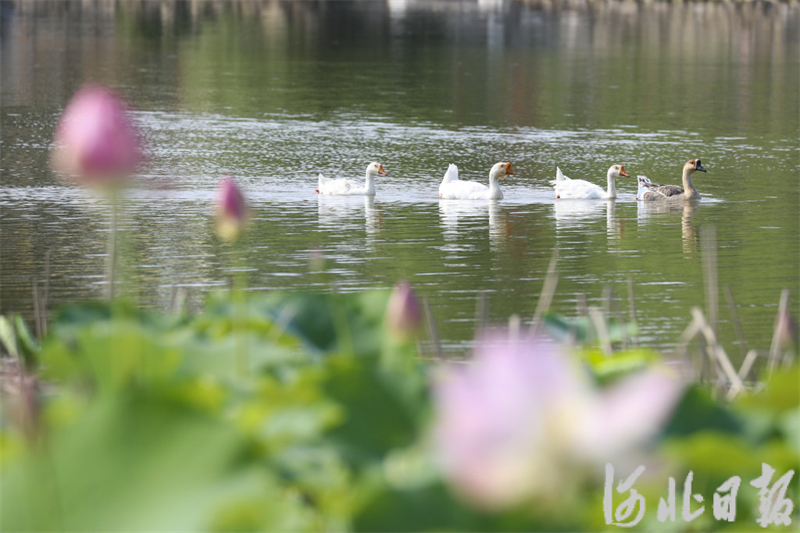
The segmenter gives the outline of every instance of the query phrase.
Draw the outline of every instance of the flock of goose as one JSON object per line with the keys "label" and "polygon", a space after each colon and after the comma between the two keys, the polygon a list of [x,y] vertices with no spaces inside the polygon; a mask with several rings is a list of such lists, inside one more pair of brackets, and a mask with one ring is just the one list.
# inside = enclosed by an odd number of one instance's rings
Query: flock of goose
{"label": "flock of goose", "polygon": [[[464,181],[459,179],[457,165],[450,164],[439,187],[439,197],[443,199],[482,200],[498,200],[504,197],[499,185],[499,180],[514,174],[509,161],[494,164],[489,174],[489,186],[473,181]],[[706,172],[699,159],[691,159],[683,165],[682,186],[672,185],[660,185],[653,183],[645,176],[638,176],[637,199],[643,201],[667,202],[674,201],[699,199],[700,195],[692,183],[692,174],[697,171]],[[557,199],[616,199],[615,178],[630,176],[621,165],[615,164],[610,167],[607,173],[607,188],[604,189],[598,185],[585,180],[567,178],[557,167],[556,179],[551,181]],[[329,179],[319,173],[317,193],[322,195],[345,196],[375,196],[375,177],[387,174],[381,163],[374,162],[367,165],[365,181],[363,185],[351,179]]]}

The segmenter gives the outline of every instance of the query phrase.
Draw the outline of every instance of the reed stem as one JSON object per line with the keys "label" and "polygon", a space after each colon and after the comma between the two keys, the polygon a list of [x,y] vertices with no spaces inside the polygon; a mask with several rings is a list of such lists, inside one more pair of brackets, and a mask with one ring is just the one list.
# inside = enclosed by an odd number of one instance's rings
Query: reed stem
{"label": "reed stem", "polygon": [[40,293],[37,281],[34,279],[32,284],[35,325],[36,329],[37,338],[40,342],[42,340],[44,332],[43,327],[41,320],[41,310]]}
{"label": "reed stem", "polygon": [[429,334],[435,350],[436,356],[439,360],[445,360],[438,332],[433,314],[428,297],[423,295],[423,305],[429,332]]}
{"label": "reed stem", "polygon": [[601,347],[606,355],[610,355],[612,352],[612,347],[605,317],[603,313],[598,309],[594,307],[589,307],[589,316],[595,327]]}
{"label": "reed stem", "polygon": [[748,376],[750,373],[753,365],[758,356],[757,350],[749,350],[745,357],[741,366],[738,373],[739,377],[743,380],[747,380]]}
{"label": "reed stem", "polygon": [[779,358],[781,346],[781,339],[785,334],[784,329],[786,326],[785,316],[788,311],[788,307],[789,289],[783,289],[780,296],[774,331],[769,353],[768,364],[768,369],[769,375],[772,375]]}
{"label": "reed stem", "polygon": [[111,199],[111,221],[107,253],[108,253],[107,264],[107,299],[110,303],[114,299],[115,285],[115,279],[117,248],[118,200],[116,192],[112,192]]}
{"label": "reed stem", "polygon": [[[634,291],[634,286],[632,277],[628,275],[627,282],[628,299],[629,309],[629,321],[635,326],[637,325],[636,310]],[[638,345],[638,335],[634,333],[631,337],[631,343],[634,348]]]}
{"label": "reed stem", "polygon": [[724,290],[729,308],[730,308],[731,315],[735,330],[743,356],[746,357],[748,352],[748,348],[746,340],[744,336],[743,331],[736,304],[731,290],[729,285],[725,285]]}
{"label": "reed stem", "polygon": [[50,262],[51,254],[49,249],[45,254],[45,270],[44,291],[40,308],[42,314],[41,319],[43,335],[47,335],[48,327],[48,312],[49,294],[51,265]]}
{"label": "reed stem", "polygon": [[475,327],[476,335],[483,331],[486,327],[488,319],[488,299],[486,290],[482,290],[477,294]]}
{"label": "reed stem", "polygon": [[547,273],[533,317],[529,332],[535,334],[539,332],[541,318],[549,309],[558,284],[558,280],[559,276],[557,270],[557,266],[559,255],[559,250],[557,246],[553,251],[548,267]]}

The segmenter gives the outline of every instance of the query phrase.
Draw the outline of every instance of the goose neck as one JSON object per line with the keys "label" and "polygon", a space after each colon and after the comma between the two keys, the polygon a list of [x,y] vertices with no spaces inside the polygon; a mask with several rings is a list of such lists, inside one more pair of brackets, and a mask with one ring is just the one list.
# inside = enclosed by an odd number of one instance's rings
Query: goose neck
{"label": "goose neck", "polygon": [[607,174],[607,198],[611,199],[616,197],[615,181],[615,177],[613,173],[613,170],[609,170]]}
{"label": "goose neck", "polygon": [[489,179],[489,193],[488,197],[495,200],[503,198],[503,194],[501,190],[499,185],[499,181],[498,177],[494,174],[490,172]]}
{"label": "goose neck", "polygon": [[365,181],[365,188],[368,193],[370,193],[374,192],[375,188],[374,179],[374,174],[373,174],[368,171],[366,174]]}
{"label": "goose neck", "polygon": [[490,189],[493,190],[498,190],[500,189],[499,184],[499,180],[494,174],[490,173],[489,177],[489,181]]}
{"label": "goose neck", "polygon": [[684,190],[684,195],[688,198],[699,198],[700,196],[696,188],[694,187],[692,179],[692,171],[688,168],[684,168],[682,176],[682,182]]}

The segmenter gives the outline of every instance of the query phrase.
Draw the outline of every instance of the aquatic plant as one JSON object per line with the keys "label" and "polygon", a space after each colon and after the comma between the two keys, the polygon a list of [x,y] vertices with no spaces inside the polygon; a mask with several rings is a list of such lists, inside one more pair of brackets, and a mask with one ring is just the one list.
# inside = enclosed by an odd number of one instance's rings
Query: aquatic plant
{"label": "aquatic plant", "polygon": [[53,169],[64,178],[109,194],[111,205],[111,219],[107,251],[107,297],[110,301],[114,296],[117,252],[118,199],[117,190],[139,166],[144,158],[143,142],[131,118],[125,101],[108,87],[100,84],[86,84],[76,93],[63,111],[55,132],[51,160]]}
{"label": "aquatic plant", "polygon": [[217,190],[215,213],[215,218],[216,222],[215,229],[217,235],[221,240],[228,241],[233,241],[237,239],[247,220],[248,214],[248,210],[243,193],[232,177],[228,176],[224,176],[219,182]]}
{"label": "aquatic plant", "polygon": [[[0,528],[11,531],[168,530],[368,531],[473,530],[598,530],[611,528],[604,512],[605,461],[623,481],[639,463],[647,469],[634,486],[649,505],[638,528],[653,530],[659,496],[666,498],[669,478],[682,479],[694,471],[693,491],[708,498],[731,476],[758,480],[765,462],[781,476],[800,467],[797,434],[800,400],[798,367],[780,363],[759,389],[746,389],[732,402],[713,398],[707,388],[686,382],[684,390],[658,368],[659,355],[621,350],[604,356],[545,343],[540,337],[506,332],[479,338],[473,362],[424,363],[414,344],[389,335],[390,290],[331,295],[306,293],[252,295],[244,300],[237,291],[210,296],[203,313],[172,315],[141,310],[123,301],[67,306],[58,313],[41,344],[29,346],[30,372],[3,365],[3,406],[0,430]],[[690,526],[709,531],[752,525],[761,517],[759,492],[743,481],[735,522],[715,520],[710,508]],[[619,509],[625,497],[613,483],[612,511]],[[785,497],[797,501],[797,487],[789,484]],[[245,351],[246,368],[238,368],[238,352]],[[787,516],[795,525],[800,518],[796,507]]]}
{"label": "aquatic plant", "polygon": [[87,186],[105,188],[117,186],[136,170],[143,160],[144,155],[142,139],[130,117],[126,102],[108,87],[98,84],[86,84],[76,93],[63,111],[55,131],[52,155],[52,166],[61,176]]}
{"label": "aquatic plant", "polygon": [[419,332],[422,322],[422,309],[416,296],[410,284],[405,280],[401,280],[395,286],[391,294],[388,304],[386,318],[387,316],[387,325],[390,332],[396,335],[405,336],[413,335]]}
{"label": "aquatic plant", "polygon": [[599,391],[579,362],[553,344],[532,336],[511,336],[495,334],[479,338],[472,363],[467,366],[450,368],[435,384],[436,444],[445,475],[462,494],[481,507],[500,509],[535,498],[548,498],[551,491],[560,494],[596,464],[622,460],[657,433],[679,398],[683,385],[672,370],[661,368],[636,373],[620,383]]}

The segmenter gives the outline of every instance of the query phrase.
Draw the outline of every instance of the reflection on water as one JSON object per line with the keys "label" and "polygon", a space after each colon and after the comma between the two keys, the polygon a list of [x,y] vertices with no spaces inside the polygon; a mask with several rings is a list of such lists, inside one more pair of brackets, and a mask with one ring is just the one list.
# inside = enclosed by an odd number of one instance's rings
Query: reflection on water
{"label": "reflection on water", "polygon": [[439,199],[439,216],[443,235],[448,242],[453,242],[453,247],[444,249],[458,249],[459,238],[470,232],[480,232],[480,234],[488,234],[491,250],[495,251],[509,240],[509,232],[508,213],[502,209],[502,202],[495,200],[484,201],[478,200],[451,200]]}
{"label": "reflection on water", "polygon": [[606,200],[576,200],[569,199],[553,201],[553,211],[556,222],[556,228],[559,229],[579,227],[592,223],[594,219],[601,217],[606,211],[608,202],[614,202]]}
{"label": "reflection on water", "polygon": [[365,230],[367,245],[373,246],[382,229],[382,209],[376,208],[375,196],[332,196],[318,195],[318,212],[320,229],[340,233],[344,233],[354,236],[360,233],[361,228]]}
{"label": "reflection on water", "polygon": [[616,213],[616,199],[610,199],[606,201],[606,229],[609,240],[617,240],[621,238],[623,231],[623,222],[617,220]]}
{"label": "reflection on water", "polygon": [[[466,232],[472,227],[479,225],[485,228],[489,214],[489,209],[491,204],[496,204],[496,201],[449,200],[439,199],[439,205],[440,223],[441,223],[445,237],[451,240],[457,239],[459,232],[459,222],[461,222],[461,228],[462,232]],[[479,224],[469,224],[473,219],[477,219]]]}
{"label": "reflection on water", "polygon": [[[2,95],[4,106],[36,105],[51,109],[63,104],[83,79],[106,80],[163,109],[224,110],[242,116],[286,113],[296,116],[328,116],[340,112],[361,114],[367,101],[370,117],[476,125],[506,123],[552,127],[557,126],[611,128],[621,125],[647,125],[651,129],[682,129],[689,135],[715,124],[730,136],[774,131],[797,135],[784,116],[797,116],[797,36],[800,31],[800,9],[791,3],[755,2],[740,3],[578,2],[386,1],[159,1],[55,2],[18,0],[3,2]],[[705,105],[690,110],[685,97],[704,100]],[[80,57],[65,64],[63,48]],[[153,57],[147,45],[157,45],[160,55]],[[722,83],[737,90],[717,91]]]}
{"label": "reflection on water", "polygon": [[[151,146],[150,158],[123,208],[124,283],[142,305],[167,308],[176,286],[188,289],[198,306],[204,291],[227,285],[235,272],[245,270],[252,290],[389,287],[406,277],[432,302],[445,348],[462,352],[471,339],[477,293],[489,294],[489,320],[503,323],[510,314],[531,317],[554,246],[561,248],[556,310],[572,314],[579,294],[599,301],[603,285],[634,280],[643,336],[652,346],[670,347],[678,337],[692,305],[704,305],[697,235],[704,224],[718,227],[720,284],[733,288],[749,343],[767,346],[780,288],[800,286],[798,208],[800,64],[797,60],[800,8],[797,3],[540,2],[466,0],[310,1],[71,1],[16,0],[0,2],[0,176],[0,312],[32,312],[32,281],[42,278],[49,256],[53,304],[100,296],[109,213],[103,201],[56,181],[48,168],[49,146],[60,109],[84,80],[104,81],[131,96],[136,118]],[[682,163],[700,156],[713,172],[702,181],[700,206],[682,205],[674,212],[635,202],[636,180],[617,180],[617,201],[554,201],[548,182],[558,164],[577,175],[595,175],[599,161],[617,161],[657,182],[675,183]],[[502,202],[438,201],[436,190],[448,163],[484,170],[499,160],[510,160],[517,174],[504,181]],[[209,216],[217,180],[222,173],[232,173],[244,189],[253,212],[252,225],[235,246],[224,246],[213,238]],[[377,183],[377,199],[315,197],[316,175],[348,175],[377,159],[391,172]]]}
{"label": "reflection on water", "polygon": [[623,232],[624,222],[617,219],[616,215],[617,203],[616,199],[600,200],[589,200],[561,199],[553,202],[553,211],[557,231],[568,229],[580,228],[594,226],[605,214],[606,232],[609,242],[620,239]]}
{"label": "reflection on water", "polygon": [[667,220],[676,218],[680,213],[681,221],[681,233],[683,244],[683,252],[688,257],[696,255],[698,251],[698,239],[696,229],[692,222],[693,217],[698,203],[694,201],[666,202],[657,202],[637,201],[638,211],[637,217],[641,225],[645,224],[651,219],[655,217],[662,217]]}
{"label": "reflection on water", "polygon": [[508,212],[502,209],[498,201],[489,201],[489,231],[490,241],[493,245],[493,249],[501,246],[506,243],[509,239],[511,229],[508,218]]}

